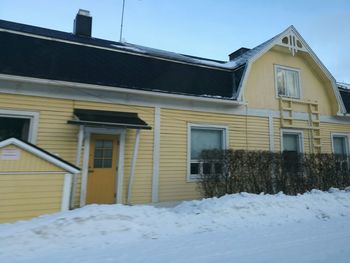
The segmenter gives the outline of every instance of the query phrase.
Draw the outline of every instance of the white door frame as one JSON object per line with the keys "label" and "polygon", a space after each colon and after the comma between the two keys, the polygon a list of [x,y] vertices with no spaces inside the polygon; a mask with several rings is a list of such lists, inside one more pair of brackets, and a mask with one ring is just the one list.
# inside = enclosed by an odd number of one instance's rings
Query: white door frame
{"label": "white door frame", "polygon": [[119,135],[119,149],[118,168],[116,172],[116,177],[117,177],[115,189],[116,189],[116,203],[122,203],[122,196],[124,173],[124,166],[125,146],[125,142],[126,128],[104,128],[88,127],[84,127],[84,148],[81,184],[80,205],[82,208],[86,203],[87,186],[88,174],[89,156],[90,150],[90,142],[91,134],[102,134],[115,135]]}

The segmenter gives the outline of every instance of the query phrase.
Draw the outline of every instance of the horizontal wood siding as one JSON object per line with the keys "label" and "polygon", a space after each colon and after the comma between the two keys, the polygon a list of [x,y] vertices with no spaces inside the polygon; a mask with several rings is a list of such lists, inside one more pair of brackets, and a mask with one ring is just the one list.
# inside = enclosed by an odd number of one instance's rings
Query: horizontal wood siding
{"label": "horizontal wood siding", "polygon": [[160,167],[159,196],[161,202],[178,200],[182,200],[200,198],[196,183],[187,181],[187,123],[227,126],[229,135],[229,147],[234,149],[265,150],[269,150],[269,141],[268,118],[238,116],[227,114],[211,113],[190,111],[167,109],[161,109],[160,152]]}
{"label": "horizontal wood siding", "polygon": [[0,149],[0,153],[4,149],[16,149],[20,154],[18,160],[0,160],[0,172],[29,172],[27,171],[36,172],[41,172],[45,171],[56,172],[62,172],[63,170],[55,165],[54,165],[43,159],[39,158],[32,154],[13,145],[9,145]]}
{"label": "horizontal wood siding", "polygon": [[51,174],[10,174],[6,175],[2,174],[0,176],[0,222],[9,222],[21,219],[26,219],[41,215],[57,212],[61,210],[61,201],[64,178],[64,174]]}
{"label": "horizontal wood siding", "polygon": [[334,133],[340,133],[347,134],[349,139],[350,139],[350,123],[349,125],[343,124],[339,124],[322,122],[320,126],[321,126],[321,132],[322,148],[322,152],[326,152],[331,153],[332,151],[331,134]]}

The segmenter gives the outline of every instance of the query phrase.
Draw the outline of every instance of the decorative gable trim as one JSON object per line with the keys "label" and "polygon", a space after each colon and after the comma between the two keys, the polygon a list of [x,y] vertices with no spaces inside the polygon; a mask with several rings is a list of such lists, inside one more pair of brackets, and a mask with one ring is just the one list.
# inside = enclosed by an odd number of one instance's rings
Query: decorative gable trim
{"label": "decorative gable trim", "polygon": [[308,52],[308,51],[302,43],[303,41],[299,39],[297,35],[291,30],[284,36],[282,35],[281,37],[278,45],[286,47],[289,49],[293,56],[299,51],[301,51]]}

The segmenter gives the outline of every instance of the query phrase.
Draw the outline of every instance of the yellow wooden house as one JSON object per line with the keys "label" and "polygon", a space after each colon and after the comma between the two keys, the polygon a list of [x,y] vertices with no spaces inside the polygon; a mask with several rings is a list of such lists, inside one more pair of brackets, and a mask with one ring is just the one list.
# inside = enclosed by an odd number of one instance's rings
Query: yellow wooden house
{"label": "yellow wooden house", "polygon": [[[80,168],[81,172],[73,176],[70,186],[70,209],[92,203],[110,204],[115,203],[126,203],[131,204],[164,202],[199,198],[196,182],[203,167],[197,157],[203,149],[220,148],[280,151],[349,153],[350,119],[350,92],[347,84],[338,84],[334,78],[294,27],[290,27],[255,48],[242,48],[230,54],[228,61],[220,61],[184,55],[126,43],[115,42],[91,37],[91,17],[88,11],[80,10],[75,20],[74,33],[68,33],[0,20],[0,141],[9,137],[15,137],[34,145]],[[17,182],[14,176],[0,174],[0,180],[14,180],[14,187]],[[0,200],[7,193],[0,185]],[[19,214],[17,218],[26,218],[27,214]],[[0,213],[7,213],[0,205]],[[29,176],[24,180],[37,180]],[[47,197],[41,196],[44,203]]]}

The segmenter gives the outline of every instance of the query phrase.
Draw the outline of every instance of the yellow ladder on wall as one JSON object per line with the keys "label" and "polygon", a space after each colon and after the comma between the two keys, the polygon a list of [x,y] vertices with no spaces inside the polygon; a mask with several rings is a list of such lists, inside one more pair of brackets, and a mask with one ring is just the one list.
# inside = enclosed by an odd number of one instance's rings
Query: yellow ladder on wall
{"label": "yellow ladder on wall", "polygon": [[[308,130],[309,134],[309,140],[310,148],[311,152],[317,153],[321,153],[321,144],[320,123],[318,103],[317,101],[307,101],[288,98],[280,97],[280,112],[281,128],[290,128]],[[296,124],[295,114],[297,105],[301,105],[301,108],[300,112],[308,112],[308,121],[306,126]]]}

